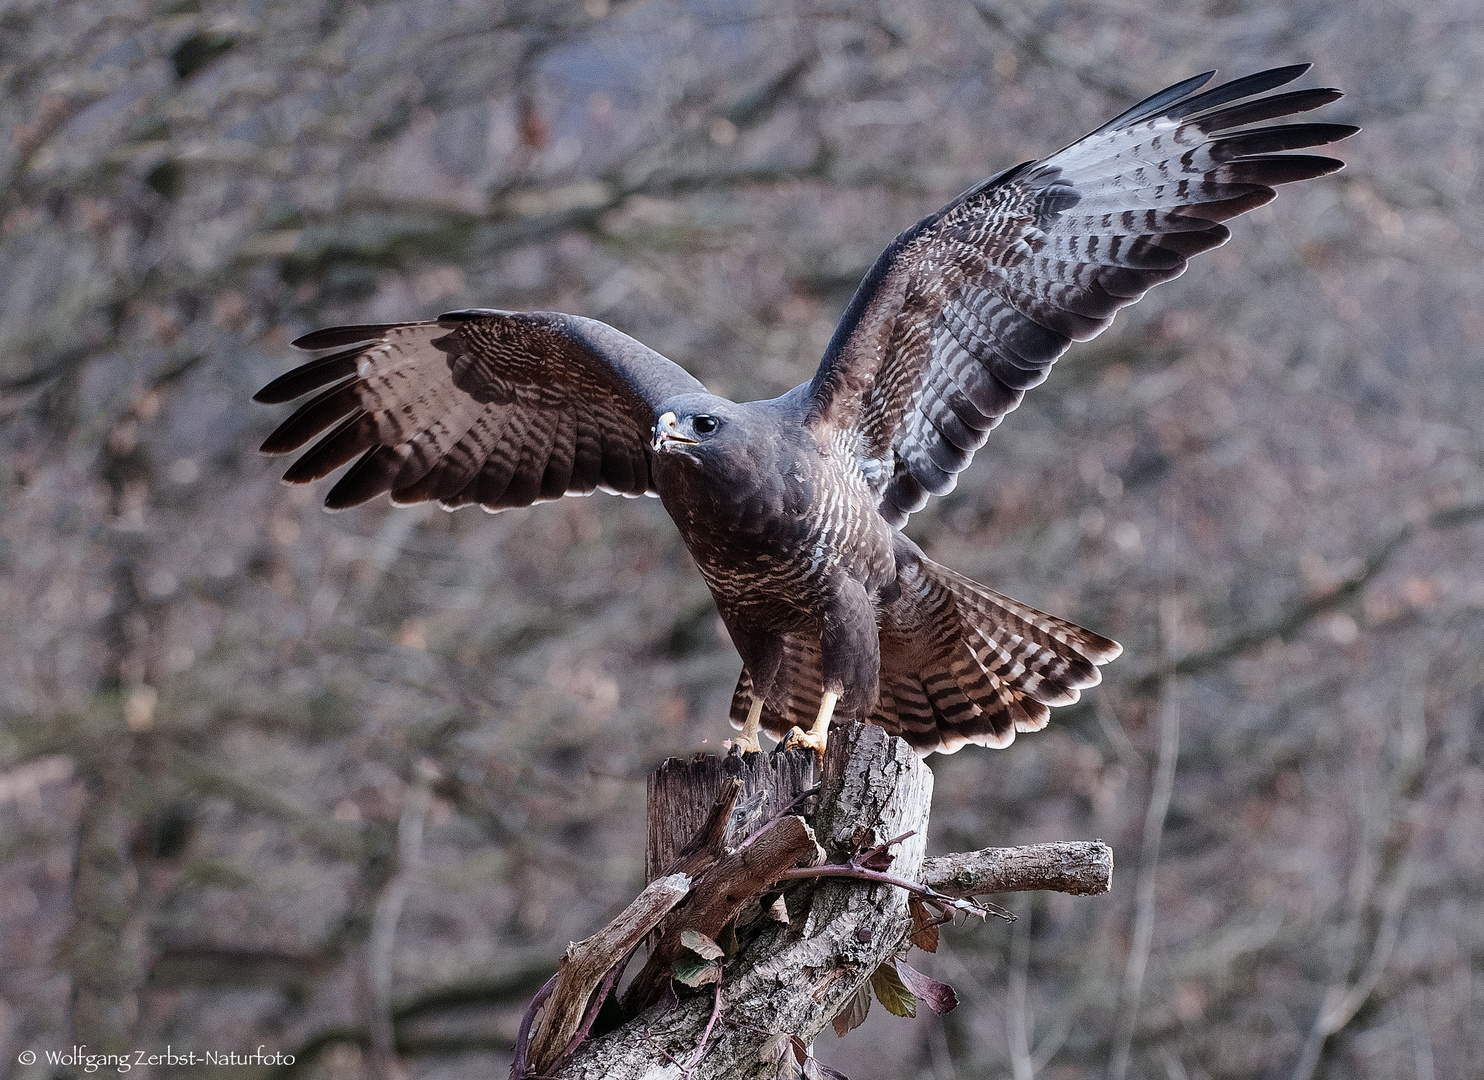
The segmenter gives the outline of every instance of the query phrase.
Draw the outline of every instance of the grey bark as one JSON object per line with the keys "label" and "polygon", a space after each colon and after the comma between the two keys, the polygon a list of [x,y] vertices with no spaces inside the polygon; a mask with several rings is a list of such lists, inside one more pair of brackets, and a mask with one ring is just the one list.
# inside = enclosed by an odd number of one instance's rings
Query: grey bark
{"label": "grey bark", "polygon": [[1101,840],[1046,843],[1010,848],[990,848],[923,859],[920,882],[949,896],[964,897],[1005,892],[1049,890],[1079,895],[1094,895],[1109,892],[1114,861],[1111,848]]}
{"label": "grey bark", "polygon": [[[652,939],[650,961],[631,986],[624,1003],[634,1018],[618,1029],[582,1045],[551,1073],[562,1080],[657,1080],[682,1077],[746,1080],[774,1075],[779,1034],[812,1041],[880,966],[902,950],[912,926],[905,889],[892,883],[848,878],[778,878],[788,866],[819,864],[821,854],[836,865],[891,839],[891,876],[954,896],[1048,888],[1082,895],[1108,891],[1113,853],[1102,841],[1046,844],[924,858],[933,775],[906,743],[871,725],[853,724],[833,730],[817,796],[810,797],[812,754],[779,754],[669,761],[650,777],[650,831],[647,860],[650,875],[684,868],[697,877],[688,895],[676,900]],[[736,918],[739,947],[724,963],[719,985],[665,1001],[662,995],[686,928],[714,936]],[[786,925],[743,909],[747,902],[781,890],[791,919]],[[581,1003],[604,976],[603,964],[585,964]],[[562,1046],[548,1039],[530,1065],[556,1060]],[[581,1008],[568,1007],[563,1032],[575,1032]],[[795,812],[818,801],[809,811],[813,829]],[[551,1030],[544,1014],[536,1030]],[[631,932],[623,937],[625,949],[636,940]]]}
{"label": "grey bark", "polygon": [[[767,926],[727,964],[722,978],[721,1018],[690,1076],[738,1080],[769,1075],[775,1066],[760,1053],[774,1033],[790,1033],[809,1042],[831,1020],[878,966],[900,949],[911,926],[904,891],[889,885],[834,879],[795,885],[787,893],[791,924]],[[854,724],[832,731],[813,830],[833,862],[845,859],[864,841],[867,827],[880,839],[913,833],[894,848],[893,872],[915,880],[922,862],[932,789],[932,774],[907,744],[870,725]],[[708,988],[666,1012],[658,1005],[616,1031],[585,1045],[557,1075],[567,1080],[632,1080],[681,1076],[698,1051],[714,1002]]]}

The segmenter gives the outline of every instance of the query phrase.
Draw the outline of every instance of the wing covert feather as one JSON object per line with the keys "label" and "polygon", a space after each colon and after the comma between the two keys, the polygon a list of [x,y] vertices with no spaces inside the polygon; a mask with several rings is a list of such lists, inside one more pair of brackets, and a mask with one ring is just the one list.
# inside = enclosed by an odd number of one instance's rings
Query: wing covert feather
{"label": "wing covert feather", "polygon": [[810,422],[855,432],[866,475],[879,477],[880,511],[898,527],[933,494],[949,492],[985,436],[1036,385],[1073,341],[1089,340],[1107,327],[1118,309],[1138,300],[1150,287],[1184,273],[1188,259],[1229,239],[1224,222],[1274,198],[1274,186],[1323,175],[1343,166],[1335,159],[1284,152],[1337,142],[1359,130],[1346,124],[1304,123],[1253,128],[1249,125],[1317,108],[1342,96],[1336,89],[1309,89],[1255,98],[1300,76],[1308,64],[1266,70],[1202,91],[1213,73],[1197,76],[1153,95],[1089,135],[1040,161],[1024,163],[981,183],[899,236],[872,267],[852,300],[810,386]]}
{"label": "wing covert feather", "polygon": [[445,314],[433,322],[334,327],[307,334],[293,344],[304,349],[342,349],[299,366],[265,386],[256,399],[277,404],[318,390],[263,443],[264,453],[291,453],[320,437],[286,472],[288,482],[310,482],[355,461],[325,497],[328,509],[347,509],[387,492],[397,504],[436,500],[450,508],[475,502],[492,511],[604,488],[633,496],[651,491],[650,439],[658,403],[675,394],[705,390],[701,383],[669,360],[604,323],[559,313],[518,313],[476,309]]}

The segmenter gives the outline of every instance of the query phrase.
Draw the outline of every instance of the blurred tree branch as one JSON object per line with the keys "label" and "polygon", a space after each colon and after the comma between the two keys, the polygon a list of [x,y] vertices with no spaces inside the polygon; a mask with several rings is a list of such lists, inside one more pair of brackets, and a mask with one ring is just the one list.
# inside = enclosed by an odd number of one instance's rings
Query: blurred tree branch
{"label": "blurred tree branch", "polygon": [[1131,679],[1129,685],[1136,691],[1148,691],[1170,678],[1203,672],[1274,640],[1286,637],[1305,627],[1319,616],[1343,607],[1358,597],[1369,584],[1385,571],[1394,555],[1420,532],[1455,528],[1484,519],[1484,503],[1472,503],[1434,510],[1417,523],[1408,523],[1397,527],[1367,555],[1361,558],[1359,568],[1331,590],[1305,600],[1258,626],[1238,631],[1207,649],[1187,653],[1179,659]]}

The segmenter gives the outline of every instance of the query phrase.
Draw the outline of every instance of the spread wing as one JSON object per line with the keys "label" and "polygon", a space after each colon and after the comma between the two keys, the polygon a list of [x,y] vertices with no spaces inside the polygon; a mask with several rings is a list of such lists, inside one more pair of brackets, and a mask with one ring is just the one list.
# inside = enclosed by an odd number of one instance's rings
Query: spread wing
{"label": "spread wing", "polygon": [[1318,107],[1343,96],[1335,89],[1314,89],[1257,97],[1298,77],[1308,64],[1264,71],[1197,94],[1214,72],[1171,86],[1048,158],[1016,166],[976,186],[896,239],[861,283],[811,385],[811,422],[856,433],[864,471],[881,486],[881,514],[898,527],[933,494],[946,494],[991,431],[1073,342],[1090,339],[1108,326],[1116,310],[1135,301],[1154,285],[1182,274],[1189,257],[1225,242],[1230,232],[1220,223],[1273,199],[1273,185],[1311,178],[1342,168],[1334,158],[1279,153],[1341,140],[1359,129],[1335,124],[1252,125]]}
{"label": "spread wing", "polygon": [[399,504],[436,500],[449,508],[475,503],[491,511],[602,489],[631,496],[652,492],[650,439],[658,403],[677,393],[704,391],[703,385],[673,362],[602,322],[556,313],[516,313],[479,309],[447,313],[434,322],[338,327],[313,332],[293,342],[298,348],[340,350],[294,369],[260,390],[254,400],[278,404],[320,390],[264,442],[263,453],[289,453],[323,436],[286,471],[286,482],[314,481],[359,458],[327,494],[326,506],[336,510],[360,504],[386,491]]}

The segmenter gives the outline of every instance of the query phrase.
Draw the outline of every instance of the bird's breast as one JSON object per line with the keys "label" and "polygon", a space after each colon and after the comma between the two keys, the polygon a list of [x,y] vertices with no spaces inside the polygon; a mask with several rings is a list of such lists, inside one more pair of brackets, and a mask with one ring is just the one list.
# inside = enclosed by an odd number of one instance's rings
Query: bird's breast
{"label": "bird's breast", "polygon": [[806,452],[770,463],[772,467],[713,472],[684,463],[682,468],[656,462],[656,485],[703,576],[720,603],[733,607],[773,606],[799,612],[816,611],[822,595],[842,573],[876,590],[889,583],[894,573],[890,528],[876,510],[875,499],[860,471],[844,469],[838,455]]}

